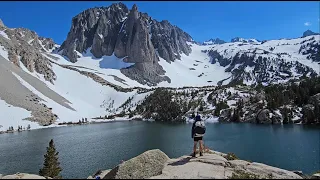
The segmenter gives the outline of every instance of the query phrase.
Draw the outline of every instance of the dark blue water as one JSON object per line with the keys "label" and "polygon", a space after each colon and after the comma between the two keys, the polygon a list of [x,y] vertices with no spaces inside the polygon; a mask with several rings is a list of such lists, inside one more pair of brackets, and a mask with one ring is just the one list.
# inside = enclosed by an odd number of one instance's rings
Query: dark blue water
{"label": "dark blue water", "polygon": [[[0,135],[0,174],[12,174],[18,172],[34,173],[37,174],[43,163],[43,156],[46,152],[46,148],[51,138],[53,138],[59,153],[59,158],[63,170],[61,174],[65,178],[86,178],[100,169],[109,169],[114,167],[122,160],[126,160],[138,155],[149,149],[159,149],[163,151],[170,157],[177,157],[191,153],[193,144],[190,129],[192,124],[170,124],[130,121],[132,122],[119,122],[55,128],[43,129],[26,132]],[[204,142],[211,149],[222,152],[233,152],[241,159],[259,162],[289,170],[301,170],[308,175],[320,169],[320,127],[314,127],[298,125],[266,125],[244,124],[207,124],[207,130]]]}

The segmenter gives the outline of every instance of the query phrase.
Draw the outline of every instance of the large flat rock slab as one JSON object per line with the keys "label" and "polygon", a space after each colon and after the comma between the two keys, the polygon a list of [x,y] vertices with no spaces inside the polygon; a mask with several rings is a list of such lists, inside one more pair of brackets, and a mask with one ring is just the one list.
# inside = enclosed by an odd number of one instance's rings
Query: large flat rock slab
{"label": "large flat rock slab", "polygon": [[224,167],[222,166],[215,165],[199,162],[190,162],[180,165],[167,165],[163,170],[161,175],[152,177],[151,179],[203,179],[210,179],[214,178],[215,179],[219,179],[224,178]]}
{"label": "large flat rock slab", "polygon": [[272,174],[272,177],[276,179],[302,179],[302,177],[298,175],[293,172],[275,167],[274,167],[260,163],[258,163],[254,162],[247,166],[247,170],[256,174],[259,174],[267,176],[268,175]]}
{"label": "large flat rock slab", "polygon": [[24,173],[18,173],[16,174],[3,176],[1,179],[46,179],[45,177],[37,175]]}

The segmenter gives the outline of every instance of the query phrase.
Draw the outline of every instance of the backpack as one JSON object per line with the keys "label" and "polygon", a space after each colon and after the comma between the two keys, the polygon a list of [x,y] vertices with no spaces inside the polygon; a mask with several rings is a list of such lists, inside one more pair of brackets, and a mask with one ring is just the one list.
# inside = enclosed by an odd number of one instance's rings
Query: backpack
{"label": "backpack", "polygon": [[194,133],[195,131],[195,137],[200,137],[204,136],[206,129],[204,121],[200,120],[202,121],[196,121],[195,126]]}

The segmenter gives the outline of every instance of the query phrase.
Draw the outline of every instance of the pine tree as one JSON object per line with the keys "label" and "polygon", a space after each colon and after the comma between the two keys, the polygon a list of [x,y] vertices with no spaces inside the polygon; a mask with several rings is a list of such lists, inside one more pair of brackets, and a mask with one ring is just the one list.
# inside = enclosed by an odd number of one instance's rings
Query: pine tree
{"label": "pine tree", "polygon": [[49,147],[47,147],[47,154],[44,155],[44,166],[43,168],[39,170],[39,175],[42,176],[54,178],[60,178],[62,177],[58,174],[62,171],[62,169],[59,165],[61,164],[58,161],[58,156],[59,152],[56,152],[55,146],[52,138],[51,141],[49,143]]}
{"label": "pine tree", "polygon": [[314,106],[315,106],[314,110],[315,118],[318,124],[320,121],[319,122],[320,119],[320,110],[319,105],[315,103]]}
{"label": "pine tree", "polygon": [[200,111],[204,111],[202,110],[204,109],[202,104],[201,104],[198,110]]}

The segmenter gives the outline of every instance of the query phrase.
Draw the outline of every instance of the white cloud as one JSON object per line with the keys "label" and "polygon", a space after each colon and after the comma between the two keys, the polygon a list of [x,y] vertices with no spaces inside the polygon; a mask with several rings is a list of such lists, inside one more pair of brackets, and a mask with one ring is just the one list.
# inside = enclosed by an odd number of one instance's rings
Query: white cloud
{"label": "white cloud", "polygon": [[307,26],[311,26],[311,23],[309,22],[305,22],[304,25]]}

